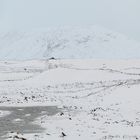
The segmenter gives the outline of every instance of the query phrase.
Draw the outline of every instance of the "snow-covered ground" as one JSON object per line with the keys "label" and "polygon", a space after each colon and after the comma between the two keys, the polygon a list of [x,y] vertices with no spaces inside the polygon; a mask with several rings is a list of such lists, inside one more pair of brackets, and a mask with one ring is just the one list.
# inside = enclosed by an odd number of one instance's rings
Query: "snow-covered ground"
{"label": "snow-covered ground", "polygon": [[8,133],[8,140],[19,139],[24,138],[28,140],[57,140],[61,139],[68,140],[118,140],[133,140],[140,139],[140,100],[139,102],[140,94],[140,60],[81,60],[42,60],[20,61],[0,61],[0,106],[57,106],[61,110],[54,116],[42,115],[33,122],[46,129],[42,133],[30,134],[16,132]]}

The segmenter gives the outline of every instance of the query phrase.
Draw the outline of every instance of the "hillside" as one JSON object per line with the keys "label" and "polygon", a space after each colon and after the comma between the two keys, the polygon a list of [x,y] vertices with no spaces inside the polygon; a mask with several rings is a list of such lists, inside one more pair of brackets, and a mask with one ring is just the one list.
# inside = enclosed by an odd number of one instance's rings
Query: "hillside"
{"label": "hillside", "polygon": [[58,58],[77,58],[81,59],[90,58],[139,58],[140,46],[140,44],[134,41],[129,39],[121,34],[115,33],[109,30],[96,26],[92,26],[88,27],[73,27],[50,29],[31,31],[24,31],[18,32],[12,31],[0,33],[0,58],[1,60],[10,59],[22,60],[29,59],[41,59],[53,57]]}

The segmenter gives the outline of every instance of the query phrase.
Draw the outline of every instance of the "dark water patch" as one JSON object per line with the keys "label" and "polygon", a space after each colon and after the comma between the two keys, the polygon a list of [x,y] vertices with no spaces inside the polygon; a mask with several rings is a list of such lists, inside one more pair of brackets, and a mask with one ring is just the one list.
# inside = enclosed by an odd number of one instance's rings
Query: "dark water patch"
{"label": "dark water patch", "polygon": [[0,140],[3,140],[7,137],[2,137],[4,136],[9,132],[17,132],[25,134],[32,133],[40,133],[44,131],[45,129],[38,125],[32,123],[34,122],[36,118],[41,117],[43,115],[53,116],[59,112],[60,112],[60,109],[55,106],[36,106],[32,107],[0,107],[0,110],[3,111],[7,111],[11,112],[11,113],[3,117],[0,117]]}

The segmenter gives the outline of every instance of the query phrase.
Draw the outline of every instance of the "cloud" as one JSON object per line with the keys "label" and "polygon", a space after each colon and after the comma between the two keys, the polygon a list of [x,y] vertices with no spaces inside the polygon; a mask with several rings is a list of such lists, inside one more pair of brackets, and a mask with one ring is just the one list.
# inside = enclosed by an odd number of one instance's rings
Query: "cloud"
{"label": "cloud", "polygon": [[[0,22],[0,26],[3,30],[3,28],[7,29],[14,28],[20,29],[27,28],[41,28],[50,26],[67,25],[75,25],[96,24],[101,25],[126,34],[135,38],[137,38],[140,34],[138,30],[140,25],[140,14],[139,16],[140,10],[140,1],[138,0],[3,0],[5,1],[0,0],[0,5],[4,2],[3,8],[3,12],[1,15],[1,18],[3,13],[3,21],[1,23]],[[1,24],[3,22],[5,24]]]}

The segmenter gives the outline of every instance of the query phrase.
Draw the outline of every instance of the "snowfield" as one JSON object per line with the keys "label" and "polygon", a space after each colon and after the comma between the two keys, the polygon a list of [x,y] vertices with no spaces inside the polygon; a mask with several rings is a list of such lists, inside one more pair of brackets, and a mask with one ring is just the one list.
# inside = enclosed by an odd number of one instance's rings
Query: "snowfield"
{"label": "snowfield", "polygon": [[[140,92],[140,60],[94,60],[90,59],[80,60],[81,59],[74,60],[70,59],[60,60],[55,60],[43,59],[41,60],[19,61],[0,61],[0,107],[6,106],[8,107],[17,106],[15,107],[53,106],[57,107],[58,111],[52,115],[48,115],[43,112],[31,122],[34,125],[38,125],[42,127],[42,131],[38,133],[29,133],[24,130],[23,134],[20,129],[16,131],[10,130],[3,136],[0,135],[0,139],[15,140],[21,139],[22,140],[63,140],[86,140],[133,140],[140,139]],[[4,115],[9,115],[0,110],[0,118]],[[15,117],[15,122],[20,123],[21,119]],[[24,116],[29,117],[32,115],[28,113]]]}

